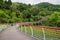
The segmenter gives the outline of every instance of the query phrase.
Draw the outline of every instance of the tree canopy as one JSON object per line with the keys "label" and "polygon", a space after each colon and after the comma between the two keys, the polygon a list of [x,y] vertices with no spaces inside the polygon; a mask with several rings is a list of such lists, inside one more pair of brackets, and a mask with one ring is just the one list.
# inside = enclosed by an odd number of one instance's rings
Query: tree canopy
{"label": "tree canopy", "polygon": [[2,1],[4,0],[0,0],[0,23],[13,23],[20,22],[18,23],[23,22],[33,22],[37,21],[42,20],[39,24],[40,25],[53,26],[59,26],[60,27],[59,23],[60,25],[60,5],[57,5],[45,2],[40,3],[33,5],[29,4],[25,4],[16,2],[14,3],[10,0],[6,1],[8,0]]}

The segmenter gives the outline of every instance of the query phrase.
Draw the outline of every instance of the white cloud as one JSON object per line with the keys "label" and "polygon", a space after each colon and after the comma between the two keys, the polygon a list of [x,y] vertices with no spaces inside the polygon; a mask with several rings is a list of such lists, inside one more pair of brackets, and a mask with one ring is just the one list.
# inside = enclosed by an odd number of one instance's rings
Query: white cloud
{"label": "white cloud", "polygon": [[56,4],[60,4],[60,0],[12,0],[12,2],[17,2],[29,4],[34,4],[42,2],[48,2]]}

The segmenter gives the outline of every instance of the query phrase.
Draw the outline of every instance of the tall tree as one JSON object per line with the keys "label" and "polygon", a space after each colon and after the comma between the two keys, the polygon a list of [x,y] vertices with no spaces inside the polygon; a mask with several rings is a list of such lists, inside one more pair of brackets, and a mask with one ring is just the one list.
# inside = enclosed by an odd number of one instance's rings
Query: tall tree
{"label": "tall tree", "polygon": [[12,5],[12,1],[10,0],[8,0],[8,4],[9,6]]}
{"label": "tall tree", "polygon": [[0,7],[2,7],[3,1],[4,0],[0,0]]}
{"label": "tall tree", "polygon": [[4,4],[4,8],[7,9],[9,9],[12,4],[12,1],[10,0],[6,1],[8,0],[5,0]]}

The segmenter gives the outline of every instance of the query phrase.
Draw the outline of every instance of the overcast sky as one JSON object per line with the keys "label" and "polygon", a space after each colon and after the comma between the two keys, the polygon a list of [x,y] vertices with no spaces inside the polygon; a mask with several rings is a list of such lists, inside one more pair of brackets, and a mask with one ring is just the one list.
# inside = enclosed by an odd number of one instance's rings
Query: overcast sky
{"label": "overcast sky", "polygon": [[12,2],[17,2],[29,4],[36,4],[42,2],[47,2],[55,4],[60,4],[60,0],[12,0]]}

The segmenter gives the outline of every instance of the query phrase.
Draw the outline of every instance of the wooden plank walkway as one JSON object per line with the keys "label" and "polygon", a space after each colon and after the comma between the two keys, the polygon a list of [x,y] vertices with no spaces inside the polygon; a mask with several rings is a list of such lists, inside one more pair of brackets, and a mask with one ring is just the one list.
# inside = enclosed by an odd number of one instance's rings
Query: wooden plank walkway
{"label": "wooden plank walkway", "polygon": [[31,37],[20,32],[14,27],[10,27],[12,28],[9,28],[5,30],[0,33],[0,40],[38,40],[36,39]]}

